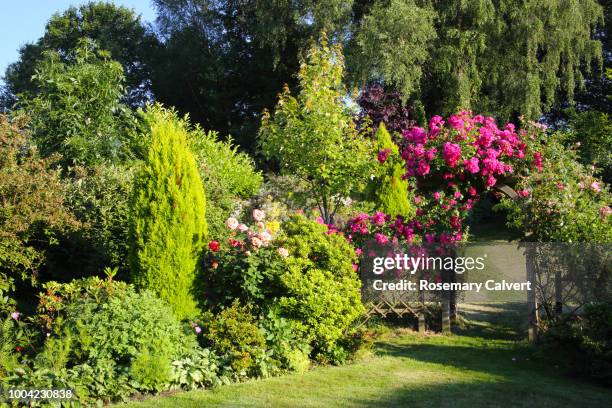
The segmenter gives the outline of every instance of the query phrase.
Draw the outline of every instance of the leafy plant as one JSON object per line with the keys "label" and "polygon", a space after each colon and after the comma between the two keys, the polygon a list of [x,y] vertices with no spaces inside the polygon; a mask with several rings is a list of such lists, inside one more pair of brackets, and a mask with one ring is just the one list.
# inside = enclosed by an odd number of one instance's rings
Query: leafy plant
{"label": "leafy plant", "polygon": [[151,289],[171,305],[178,317],[183,318],[196,313],[196,303],[193,294],[197,263],[207,236],[207,225],[205,217],[206,205],[205,196],[195,159],[190,149],[186,130],[171,113],[158,106],[151,107],[146,117],[151,139],[147,147],[146,158],[136,177],[130,208],[130,264],[133,280],[137,287]]}
{"label": "leafy plant", "polygon": [[13,370],[19,366],[18,354],[16,353],[15,348],[17,344],[17,340],[14,327],[14,322],[9,317],[0,324],[0,380],[2,380],[13,372]]}
{"label": "leafy plant", "polygon": [[183,388],[189,390],[205,387],[209,388],[229,383],[232,372],[231,367],[224,367],[222,359],[216,355],[214,351],[208,348],[197,348],[192,353],[187,356],[172,362],[170,381],[173,387]]}
{"label": "leafy plant", "polygon": [[124,73],[120,64],[111,60],[109,54],[98,49],[94,42],[86,39],[81,41],[77,48],[69,51],[68,62],[62,60],[58,52],[48,51],[39,63],[33,76],[37,89],[34,94],[22,94],[19,98],[19,106],[27,112],[32,118],[30,126],[35,143],[45,157],[57,152],[63,156],[63,164],[90,164],[124,160],[131,156],[131,139],[134,123],[131,111],[120,102],[124,92]]}
{"label": "leafy plant", "polygon": [[342,348],[338,343],[348,332],[352,324],[364,311],[360,294],[361,283],[354,267],[356,260],[355,251],[340,234],[328,234],[327,227],[316,222],[309,221],[302,216],[294,216],[282,225],[283,235],[278,238],[278,244],[287,249],[289,254],[286,260],[287,270],[282,276],[283,290],[278,300],[281,315],[291,320],[295,327],[296,333],[309,341],[313,348],[313,355],[322,360],[328,359],[335,363],[344,360],[334,351]]}
{"label": "leafy plant", "polygon": [[342,78],[344,70],[344,59],[339,46],[330,46],[324,35],[319,44],[309,49],[307,57],[301,66],[298,76],[301,90],[297,97],[291,95],[287,86],[280,95],[274,114],[264,112],[259,137],[259,142],[266,157],[278,160],[281,173],[295,175],[308,184],[308,191],[315,200],[321,215],[327,223],[331,223],[346,197],[364,189],[372,164],[371,145],[369,140],[360,135],[353,120],[353,114],[345,102],[346,93],[342,86]]}
{"label": "leafy plant", "polygon": [[242,306],[236,299],[232,304],[215,315],[208,313],[203,316],[202,333],[206,346],[212,347],[218,354],[228,356],[232,368],[239,377],[265,376],[267,367],[265,364],[268,357],[265,346],[265,338],[259,329],[251,312],[251,307],[247,305]]}
{"label": "leafy plant", "polygon": [[48,250],[57,245],[57,239],[64,232],[68,232],[77,228],[78,224],[64,204],[64,186],[60,179],[60,172],[54,168],[58,156],[41,159],[33,146],[26,130],[27,118],[18,116],[10,118],[0,114],[0,311],[10,312],[12,307],[11,293],[15,288],[16,281],[25,283],[25,287],[31,284],[36,284],[40,273],[47,262]]}

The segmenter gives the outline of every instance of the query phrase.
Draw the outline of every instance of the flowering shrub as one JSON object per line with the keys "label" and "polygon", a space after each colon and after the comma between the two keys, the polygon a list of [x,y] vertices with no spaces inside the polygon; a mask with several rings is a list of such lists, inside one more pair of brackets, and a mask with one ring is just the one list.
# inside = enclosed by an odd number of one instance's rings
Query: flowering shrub
{"label": "flowering shrub", "polygon": [[254,209],[252,215],[255,225],[246,225],[231,217],[226,220],[226,226],[229,231],[229,239],[224,242],[212,241],[208,243],[209,252],[206,258],[199,284],[203,293],[201,301],[207,309],[218,310],[222,307],[231,305],[234,299],[239,299],[246,304],[252,304],[259,308],[265,308],[279,293],[281,284],[280,277],[284,268],[283,258],[289,255],[287,249],[271,245],[274,237],[271,230],[265,222],[266,213],[258,209]]}
{"label": "flowering shrub", "polygon": [[[267,230],[265,220],[266,214],[256,208],[252,215],[257,224],[252,227],[232,218],[227,220],[227,228],[233,231],[228,241],[213,245],[205,262],[202,282],[203,304],[210,309],[217,310],[231,306],[236,298],[243,304],[252,306],[255,313],[267,316],[272,309],[277,317],[286,319],[297,336],[312,346],[312,356],[327,361],[339,362],[347,358],[348,354],[341,344],[348,328],[363,311],[360,296],[360,281],[353,267],[356,261],[354,251],[343,237],[329,233],[326,226],[297,215],[284,222],[278,235],[274,236]],[[279,359],[289,366],[304,366],[299,361],[302,348],[294,346],[290,352],[292,356],[285,355]]]}
{"label": "flowering shrub", "polygon": [[610,206],[612,195],[601,181],[594,177],[594,169],[583,165],[577,161],[576,151],[567,148],[560,143],[563,135],[553,134],[547,138],[546,144],[541,146],[545,158],[541,164],[543,171],[529,173],[518,179],[517,188],[520,198],[519,200],[502,199],[501,207],[508,209],[508,222],[513,226],[522,229],[530,234],[530,239],[535,241],[578,242],[612,242],[612,210]]}
{"label": "flowering shrub", "polygon": [[[542,155],[537,151],[528,151],[529,134],[525,131],[517,132],[515,126],[510,123],[499,129],[493,118],[478,115],[474,116],[465,111],[444,120],[438,115],[430,119],[428,130],[420,127],[413,127],[403,131],[403,139],[400,143],[400,155],[405,168],[405,176],[415,191],[414,203],[417,208],[415,217],[409,220],[398,218],[385,220],[393,224],[386,227],[391,234],[388,239],[405,239],[410,243],[418,236],[428,243],[449,243],[463,240],[465,231],[464,220],[482,194],[503,183],[519,169],[534,167],[540,171]],[[349,223],[349,229],[357,228],[368,218],[363,214]],[[379,151],[379,161],[385,162],[387,157]],[[381,227],[382,222],[379,217],[374,224]]]}

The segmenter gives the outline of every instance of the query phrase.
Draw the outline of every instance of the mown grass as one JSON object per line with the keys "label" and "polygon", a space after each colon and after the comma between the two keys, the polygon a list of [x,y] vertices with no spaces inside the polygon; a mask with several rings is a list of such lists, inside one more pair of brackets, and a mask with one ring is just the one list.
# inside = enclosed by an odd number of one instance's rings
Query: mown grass
{"label": "mown grass", "polygon": [[374,346],[372,355],[352,364],[339,367],[320,367],[304,373],[219,387],[213,390],[187,392],[130,403],[130,407],[392,407],[607,407],[612,399],[612,390],[566,376],[549,361],[536,358],[536,351],[522,340],[520,306],[487,305],[468,308],[465,328],[458,334],[421,336],[404,330],[390,332]]}

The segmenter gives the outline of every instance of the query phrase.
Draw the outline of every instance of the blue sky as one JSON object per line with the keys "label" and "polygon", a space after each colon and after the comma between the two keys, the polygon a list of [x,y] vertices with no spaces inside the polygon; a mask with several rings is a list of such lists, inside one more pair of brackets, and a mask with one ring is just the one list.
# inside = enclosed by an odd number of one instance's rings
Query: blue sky
{"label": "blue sky", "polygon": [[[54,13],[63,11],[72,5],[86,4],[89,0],[1,0],[0,5],[0,78],[4,75],[6,67],[17,59],[19,48],[26,43],[36,41],[43,34],[46,23]],[[141,15],[144,21],[154,21],[155,13],[150,0],[112,0],[111,2],[131,8]]]}

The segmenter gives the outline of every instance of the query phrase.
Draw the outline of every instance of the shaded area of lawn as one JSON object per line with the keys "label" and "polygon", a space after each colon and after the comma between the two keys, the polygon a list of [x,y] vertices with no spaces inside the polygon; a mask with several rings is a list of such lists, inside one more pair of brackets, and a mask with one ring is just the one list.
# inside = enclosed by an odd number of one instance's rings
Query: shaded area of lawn
{"label": "shaded area of lawn", "polygon": [[[340,367],[321,367],[305,373],[220,387],[214,390],[179,393],[173,396],[152,398],[129,406],[154,407],[198,407],[202,406],[227,407],[410,407],[598,407],[607,406],[612,399],[612,390],[567,377],[553,366],[534,358],[534,349],[522,341],[517,341],[523,331],[516,326],[521,320],[521,305],[477,305],[467,314],[466,329],[451,336],[435,335],[420,336],[406,331],[395,332],[376,344],[373,355],[357,363]],[[488,312],[489,319],[483,319]]]}

